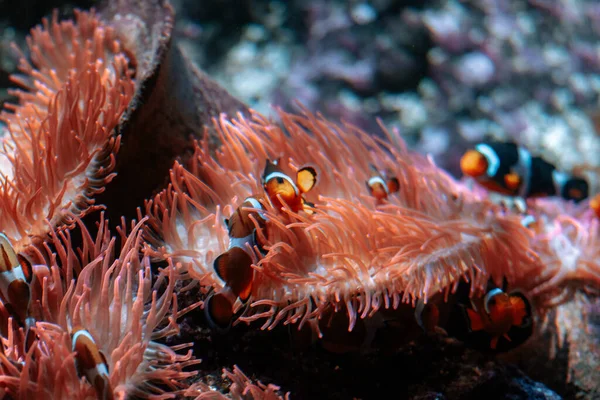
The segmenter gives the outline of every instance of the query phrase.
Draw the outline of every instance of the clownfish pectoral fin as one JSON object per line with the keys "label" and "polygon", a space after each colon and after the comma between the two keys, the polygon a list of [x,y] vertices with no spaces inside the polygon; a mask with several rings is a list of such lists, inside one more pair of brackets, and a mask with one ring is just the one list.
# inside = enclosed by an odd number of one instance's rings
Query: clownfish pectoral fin
{"label": "clownfish pectoral fin", "polygon": [[311,202],[309,202],[303,197],[302,199],[303,209],[307,214],[311,215],[315,214],[315,204]]}
{"label": "clownfish pectoral fin", "polygon": [[309,191],[316,185],[317,179],[317,173],[314,167],[306,166],[308,167],[304,167],[297,171],[296,179],[296,183],[301,192],[305,193]]}
{"label": "clownfish pectoral fin", "polygon": [[233,304],[228,296],[223,293],[214,293],[205,300],[204,305],[205,316],[210,327],[214,330],[220,333],[225,333],[230,330],[233,318]]}
{"label": "clownfish pectoral fin", "polygon": [[467,309],[467,314],[469,321],[469,329],[472,331],[479,331],[484,329],[484,325],[482,320],[479,314],[472,309],[468,308],[470,309]]}

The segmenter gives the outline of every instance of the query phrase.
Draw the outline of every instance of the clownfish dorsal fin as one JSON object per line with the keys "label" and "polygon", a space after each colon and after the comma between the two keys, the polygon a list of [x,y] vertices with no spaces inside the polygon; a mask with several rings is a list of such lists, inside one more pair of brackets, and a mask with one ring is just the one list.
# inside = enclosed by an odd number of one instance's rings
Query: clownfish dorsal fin
{"label": "clownfish dorsal fin", "polygon": [[302,193],[305,193],[309,191],[316,185],[317,181],[317,173],[314,167],[309,166],[305,166],[297,171],[296,178],[296,184]]}
{"label": "clownfish dorsal fin", "polygon": [[31,283],[33,279],[33,268],[31,263],[26,257],[19,253],[18,252],[17,257],[21,266],[25,279],[28,283]]}
{"label": "clownfish dorsal fin", "polygon": [[18,266],[19,266],[19,261],[16,253],[10,241],[6,235],[0,232],[0,272],[10,271]]}

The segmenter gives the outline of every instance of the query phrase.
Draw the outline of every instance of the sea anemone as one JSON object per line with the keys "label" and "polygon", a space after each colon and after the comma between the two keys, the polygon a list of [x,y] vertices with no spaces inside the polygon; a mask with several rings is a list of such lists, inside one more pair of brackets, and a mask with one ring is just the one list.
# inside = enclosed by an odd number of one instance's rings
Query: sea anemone
{"label": "sea anemone", "polygon": [[544,267],[537,276],[531,276],[531,294],[539,305],[549,308],[571,301],[577,292],[598,296],[600,285],[600,265],[598,261],[600,240],[600,222],[589,207],[589,200],[576,205],[562,200],[549,198],[532,200],[528,205],[528,212],[533,218],[529,225],[534,235],[530,246],[538,255]]}
{"label": "sea anemone", "polygon": [[[318,186],[305,196],[315,204],[314,215],[268,206],[265,212],[268,226],[263,230],[257,225],[258,234],[265,242],[266,255],[253,265],[254,277],[249,307],[244,310],[239,320],[248,321],[266,319],[262,327],[272,329],[280,322],[304,322],[318,318],[328,306],[347,309],[351,331],[358,316],[365,319],[381,308],[397,308],[401,302],[414,302],[440,292],[449,295],[464,278],[471,283],[471,293],[483,292],[490,278],[500,285],[503,279],[514,285],[540,268],[537,258],[528,246],[531,236],[516,217],[505,215],[493,204],[472,194],[439,169],[428,159],[407,151],[398,133],[386,131],[387,140],[374,138],[350,125],[339,126],[307,112],[298,116],[279,112],[283,128],[256,113],[249,119],[242,117],[232,121],[223,116],[216,122],[222,145],[213,156],[205,145],[196,145],[196,160],[186,169],[177,163],[172,171],[170,187],[146,205],[152,231],[147,235],[156,257],[172,258],[184,275],[219,289],[224,284],[213,270],[212,261],[227,249],[228,235],[221,218],[227,217],[249,196],[264,195],[260,176],[267,160],[280,159],[279,165],[291,176],[302,166],[311,165],[318,171]],[[383,205],[377,205],[364,184],[370,178],[371,164],[397,178],[401,189]]]}
{"label": "sea anemone", "polygon": [[[34,314],[38,322],[36,328],[38,339],[27,354],[18,348],[23,341],[9,340],[5,351],[15,363],[24,362],[22,366],[11,372],[20,374],[14,379],[3,377],[8,392],[22,398],[96,398],[94,388],[80,378],[75,367],[76,353],[73,353],[71,337],[74,327],[82,327],[89,332],[106,358],[114,398],[124,398],[128,396],[164,398],[179,393],[186,389],[185,379],[198,373],[194,371],[183,371],[186,367],[201,362],[192,357],[191,351],[180,355],[177,351],[190,346],[185,344],[171,347],[156,341],[178,333],[177,318],[187,310],[178,310],[175,292],[175,268],[169,264],[157,273],[152,274],[149,259],[141,254],[142,245],[141,230],[144,219],[132,227],[128,235],[124,226],[120,229],[121,249],[115,254],[117,238],[110,236],[105,219],[101,218],[96,239],[92,238],[76,216],[72,216],[81,230],[81,247],[74,249],[70,230],[52,231],[50,241],[29,250],[29,256],[35,261]],[[22,337],[22,329],[11,334]]]}
{"label": "sea anemone", "polygon": [[19,68],[24,75],[14,75],[11,79],[24,89],[10,91],[19,100],[17,105],[8,104],[0,116],[8,131],[3,138],[0,154],[0,226],[18,250],[22,250],[32,241],[43,239],[49,228],[45,221],[51,221],[50,226],[56,226],[65,221],[65,209],[82,216],[94,203],[94,196],[103,191],[105,186],[114,176],[111,172],[115,164],[115,156],[120,146],[120,137],[113,132],[133,95],[132,72],[129,67],[130,61],[123,52],[111,28],[103,25],[94,13],[75,12],[76,22],[70,21],[58,22],[56,11],[51,22],[44,20],[44,24],[33,29],[27,41],[30,52],[31,62],[21,53]]}

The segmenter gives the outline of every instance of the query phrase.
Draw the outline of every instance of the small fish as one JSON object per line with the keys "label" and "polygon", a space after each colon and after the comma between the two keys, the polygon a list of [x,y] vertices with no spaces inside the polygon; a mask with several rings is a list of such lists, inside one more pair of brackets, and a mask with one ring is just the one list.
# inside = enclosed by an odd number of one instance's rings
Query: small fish
{"label": "small fish", "polygon": [[380,173],[375,166],[371,164],[370,166],[371,176],[366,183],[367,188],[371,196],[375,197],[378,203],[380,203],[388,198],[389,194],[394,193],[399,191],[400,187],[399,180],[395,177],[387,177]]}
{"label": "small fish", "polygon": [[256,246],[261,254],[266,254],[259,239],[254,219],[262,231],[266,229],[266,216],[260,211],[265,209],[259,197],[248,197],[236,210],[229,219],[225,220],[230,237],[228,250],[217,257],[213,264],[215,272],[225,283],[224,287],[217,292],[212,294],[206,299],[204,307],[206,317],[209,323],[216,331],[225,332],[229,329],[233,316],[234,303],[239,299],[242,303],[246,303],[251,294],[253,279],[253,271],[252,264],[257,261],[256,256],[249,248]]}
{"label": "small fish", "polygon": [[311,208],[315,208],[313,204],[308,202],[304,199],[303,194],[311,190],[317,184],[317,171],[309,165],[298,170],[296,174],[296,182],[280,168],[278,160],[274,162],[267,160],[262,179],[264,188],[272,204],[278,209],[283,207],[282,201],[294,212],[298,212],[301,210],[311,213]]}
{"label": "small fish", "polygon": [[489,346],[492,350],[496,350],[500,339],[502,338],[512,343],[511,330],[513,327],[520,328],[525,328],[531,326],[532,320],[531,307],[529,302],[525,296],[518,292],[506,293],[501,288],[495,288],[490,290],[482,297],[478,297],[471,300],[472,308],[466,308],[466,316],[468,323],[468,327],[471,332],[485,332],[489,338]]}
{"label": "small fish", "polygon": [[251,256],[243,249],[239,247],[233,247],[215,259],[214,264],[215,273],[225,282],[225,286],[219,291],[210,295],[206,300],[204,306],[206,316],[209,323],[215,330],[223,332],[228,330],[232,321],[233,315],[234,304],[238,298],[243,303],[247,302],[251,294],[252,288],[254,270],[252,267],[253,261]]}
{"label": "small fish", "polygon": [[262,252],[263,250],[256,234],[256,229],[255,220],[260,230],[265,230],[267,218],[263,212],[265,208],[260,197],[247,197],[244,201],[236,210],[229,219],[225,220],[230,239],[229,248],[236,247],[240,247],[245,248],[245,243],[249,243],[252,246],[257,245]]}
{"label": "small fish", "polygon": [[31,263],[21,254],[17,254],[6,235],[0,233],[0,297],[5,307],[25,329],[25,347],[27,351],[33,343],[35,336],[32,330],[36,323],[35,319],[30,315],[31,297],[31,289],[30,284],[33,278],[33,271]]}
{"label": "small fish", "polygon": [[527,298],[517,290],[507,293],[506,288],[508,284],[505,279],[503,289],[497,288],[490,280],[487,291],[483,296],[471,297],[471,287],[469,283],[461,281],[453,294],[446,297],[443,293],[437,293],[425,303],[422,299],[418,300],[414,312],[415,320],[422,330],[429,334],[442,332],[463,342],[467,346],[481,351],[497,353],[509,351],[523,344],[533,333],[533,319],[532,308]]}
{"label": "small fish", "polygon": [[578,202],[588,197],[589,185],[585,179],[557,170],[555,166],[541,158],[532,156],[528,150],[513,143],[502,143],[494,142],[477,144],[474,149],[468,150],[463,156],[460,163],[463,174],[472,177],[480,184],[489,190],[506,195],[523,197],[560,196],[565,199]]}
{"label": "small fish", "polygon": [[77,371],[80,377],[85,377],[90,384],[95,388],[98,399],[109,400],[113,400],[113,392],[110,384],[109,371],[109,367],[104,355],[99,349],[95,341],[90,332],[80,327],[76,327],[71,331],[72,347],[72,351],[77,353],[75,357]]}

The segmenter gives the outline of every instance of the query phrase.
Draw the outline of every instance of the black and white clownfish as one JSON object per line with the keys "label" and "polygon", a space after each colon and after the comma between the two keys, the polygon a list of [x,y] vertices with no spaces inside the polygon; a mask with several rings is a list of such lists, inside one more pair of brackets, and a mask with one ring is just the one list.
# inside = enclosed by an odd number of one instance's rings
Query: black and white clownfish
{"label": "black and white clownfish", "polygon": [[206,317],[210,326],[217,331],[225,332],[229,329],[233,316],[234,304],[238,299],[245,304],[251,295],[254,271],[251,265],[258,261],[252,248],[256,247],[262,255],[266,254],[257,232],[257,226],[265,233],[267,217],[261,212],[265,209],[262,202],[264,200],[258,197],[249,197],[239,206],[229,219],[225,220],[229,233],[229,243],[228,250],[217,257],[214,261],[213,265],[215,272],[225,283],[224,287],[217,292],[211,294],[205,301],[204,308]]}
{"label": "black and white clownfish", "polygon": [[303,210],[310,213],[314,205],[306,201],[302,194],[309,192],[317,184],[317,173],[314,167],[308,166],[303,167],[297,171],[295,181],[288,175],[283,172],[279,165],[279,160],[273,161],[267,160],[262,179],[263,185],[269,199],[275,208],[279,210],[283,207],[282,200],[294,213]]}
{"label": "black and white clownfish", "polygon": [[546,196],[559,196],[565,199],[580,202],[589,196],[589,185],[585,179],[557,170],[555,166],[541,158],[532,156],[528,150],[514,143],[506,143],[492,142],[477,144],[474,149],[468,150],[461,159],[460,165],[463,174],[474,178],[479,184],[492,191],[511,196],[518,196],[524,198]]}
{"label": "black and white clownfish", "polygon": [[370,195],[376,198],[376,199],[379,204],[388,198],[389,194],[398,192],[400,188],[399,180],[395,177],[390,177],[385,174],[380,173],[374,165],[370,164],[371,177],[365,182]]}
{"label": "black and white clownfish", "polygon": [[98,347],[96,342],[90,332],[80,327],[76,327],[71,331],[72,351],[76,352],[75,359],[77,371],[80,377],[85,377],[87,380],[95,389],[98,399],[105,400],[111,400],[114,398],[109,376],[109,367],[105,357]]}
{"label": "black and white clownfish", "polygon": [[426,333],[433,333],[439,327],[446,331],[448,335],[463,341],[466,345],[483,351],[500,352],[505,352],[513,349],[524,343],[533,333],[533,318],[531,304],[525,296],[517,290],[507,293],[502,289],[493,286],[482,296],[469,298],[469,285],[461,282],[453,305],[431,301],[426,304],[421,300],[418,301],[415,310],[415,318],[417,322]]}
{"label": "black and white clownfish", "polygon": [[17,254],[11,243],[5,234],[0,233],[0,298],[8,312],[22,325],[25,331],[25,348],[27,351],[35,339],[35,335],[31,329],[35,327],[36,321],[31,314],[31,305],[32,297],[30,284],[33,278],[33,271],[31,263],[21,254]]}

